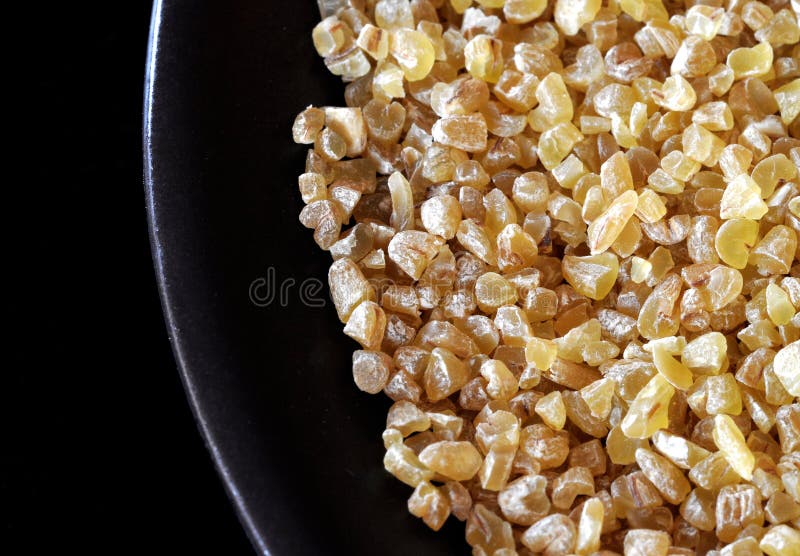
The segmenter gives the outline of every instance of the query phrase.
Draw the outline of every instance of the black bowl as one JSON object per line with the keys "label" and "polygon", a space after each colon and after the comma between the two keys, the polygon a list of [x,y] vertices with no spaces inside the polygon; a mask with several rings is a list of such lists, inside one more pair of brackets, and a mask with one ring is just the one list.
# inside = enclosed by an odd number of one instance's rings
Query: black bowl
{"label": "black bowl", "polygon": [[351,381],[350,356],[356,345],[345,337],[327,293],[326,274],[330,261],[297,220],[302,205],[295,180],[303,170],[305,149],[292,143],[290,129],[295,114],[307,105],[343,105],[343,84],[327,72],[311,45],[310,31],[319,19],[316,3],[254,0],[226,2],[162,0],[154,8],[145,105],[145,173],[153,256],[175,357],[200,430],[247,533],[258,551],[275,555],[336,554],[452,554],[468,552],[461,523],[453,519],[437,534],[407,513],[406,501],[412,490],[383,471],[381,435],[389,400],[359,392]]}

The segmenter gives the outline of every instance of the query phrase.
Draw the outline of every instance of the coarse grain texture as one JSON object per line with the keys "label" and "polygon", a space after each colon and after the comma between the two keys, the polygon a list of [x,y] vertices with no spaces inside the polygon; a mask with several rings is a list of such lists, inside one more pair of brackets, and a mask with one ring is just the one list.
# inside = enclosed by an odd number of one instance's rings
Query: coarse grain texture
{"label": "coarse grain texture", "polygon": [[326,17],[312,31],[312,43],[329,70],[345,81],[345,107],[306,106],[292,123],[292,139],[309,150],[296,185],[303,203],[300,220],[331,259],[329,291],[345,333],[359,344],[350,362],[355,386],[369,395],[383,391],[392,401],[383,435],[385,470],[409,486],[408,511],[435,532],[452,516],[465,522],[465,538],[475,556],[642,555],[800,555],[800,31],[797,1],[664,2],[660,0],[372,0],[332,0]]}

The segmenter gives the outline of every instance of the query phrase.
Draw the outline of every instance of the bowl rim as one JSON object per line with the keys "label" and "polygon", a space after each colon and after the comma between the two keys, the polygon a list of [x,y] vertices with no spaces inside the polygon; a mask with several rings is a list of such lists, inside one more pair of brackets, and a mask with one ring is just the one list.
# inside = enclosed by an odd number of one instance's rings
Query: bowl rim
{"label": "bowl rim", "polygon": [[159,50],[162,31],[162,16],[165,0],[153,0],[146,58],[142,132],[144,180],[148,233],[161,306],[173,355],[188,403],[204,443],[235,512],[254,549],[261,554],[270,556],[270,551],[267,540],[257,526],[237,485],[227,461],[219,447],[215,434],[209,424],[202,401],[198,395],[194,376],[184,355],[186,353],[175,317],[170,289],[166,276],[163,238],[159,233],[158,192],[161,186],[154,170],[155,153],[153,147],[153,120],[156,96],[159,88]]}

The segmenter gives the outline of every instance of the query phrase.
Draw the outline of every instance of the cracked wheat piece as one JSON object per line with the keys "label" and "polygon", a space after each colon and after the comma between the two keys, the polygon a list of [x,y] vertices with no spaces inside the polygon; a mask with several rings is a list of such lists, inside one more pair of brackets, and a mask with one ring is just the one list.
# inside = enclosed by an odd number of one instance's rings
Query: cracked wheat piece
{"label": "cracked wheat piece", "polygon": [[535,410],[536,414],[540,416],[543,422],[555,430],[563,429],[566,419],[566,410],[560,391],[554,391],[539,399],[536,403]]}
{"label": "cracked wheat piece", "polygon": [[551,504],[546,492],[547,480],[543,475],[523,475],[523,476],[507,485],[498,495],[497,500],[504,517],[514,524],[529,526],[547,516],[550,512]]}
{"label": "cracked wheat piece", "polygon": [[656,373],[640,391],[632,402],[628,411],[621,423],[623,433],[630,438],[648,438],[659,429],[665,428],[668,424],[668,407],[675,390],[662,375]]}
{"label": "cracked wheat piece", "polygon": [[589,225],[587,232],[587,243],[593,256],[604,252],[615,242],[636,210],[639,204],[639,197],[633,190],[623,192],[620,196],[613,200],[607,209]]}
{"label": "cracked wheat piece", "polygon": [[435,52],[434,47],[429,38],[422,32],[404,28],[397,28],[389,31],[389,51],[397,62],[402,70],[407,81],[413,82],[422,80],[429,74],[435,62]]}
{"label": "cracked wheat piece", "polygon": [[479,152],[485,149],[487,145],[487,136],[488,132],[485,117],[481,114],[447,116],[440,119],[433,125],[432,134],[434,140],[444,145],[450,146],[468,152]]}
{"label": "cracked wheat piece", "polygon": [[733,218],[722,223],[715,236],[715,248],[722,262],[736,269],[743,269],[747,266],[750,252],[757,241],[759,228],[757,221],[744,218]]}
{"label": "cracked wheat piece", "polygon": [[524,546],[533,552],[549,556],[565,556],[572,553],[577,540],[577,533],[576,526],[570,518],[561,514],[553,514],[542,519],[527,529],[521,537],[521,541]]}
{"label": "cracked wheat piece", "polygon": [[367,300],[359,304],[353,311],[344,328],[344,333],[361,344],[362,347],[368,350],[376,350],[380,348],[382,343],[387,323],[386,316],[383,310],[377,303]]}
{"label": "cracked wheat piece", "polygon": [[576,544],[576,553],[579,555],[588,555],[594,553],[600,548],[601,540],[600,538],[602,530],[604,518],[604,507],[602,501],[596,498],[591,498],[585,502],[581,511],[578,528],[578,534]]}
{"label": "cracked wheat piece", "polygon": [[739,532],[749,525],[762,526],[764,518],[761,495],[753,485],[739,484],[741,485],[731,485],[722,487],[717,497],[716,510],[716,533],[718,538],[724,542],[730,542],[734,540]]}
{"label": "cracked wheat piece", "polygon": [[780,350],[775,356],[773,363],[773,371],[788,393],[793,396],[800,397],[800,340],[798,340]]}
{"label": "cracked wheat piece", "polygon": [[370,351],[358,350],[353,353],[352,369],[354,381],[358,388],[363,391],[373,394],[379,393],[386,385],[388,381],[392,370],[394,366],[391,358],[387,355],[379,351]]}
{"label": "cracked wheat piece", "polygon": [[424,375],[424,389],[429,400],[435,401],[441,400],[462,388],[468,381],[470,377],[469,367],[451,352],[443,348],[434,348]]}
{"label": "cracked wheat piece", "polygon": [[397,478],[408,485],[414,487],[434,477],[434,472],[422,464],[414,452],[404,444],[402,435],[399,431],[392,429],[383,432],[383,439],[386,450],[383,462],[385,468]]}
{"label": "cracked wheat piece", "polygon": [[659,452],[670,460],[674,464],[682,469],[688,470],[710,455],[709,451],[682,437],[663,430],[658,430],[652,435],[651,440],[654,448]]}
{"label": "cracked wheat piece", "polygon": [[580,257],[576,256],[565,256],[562,262],[562,271],[565,279],[577,291],[583,295],[596,300],[602,299],[610,292],[613,287],[619,272],[619,262],[617,257],[609,252],[596,255]]}
{"label": "cracked wheat piece", "polygon": [[671,384],[676,388],[686,390],[692,386],[694,378],[691,371],[682,363],[673,358],[673,354],[660,345],[654,345],[652,349],[653,361],[658,372]]}
{"label": "cracked wheat piece", "polygon": [[681,470],[667,459],[647,449],[639,448],[635,454],[636,461],[643,473],[658,490],[665,500],[673,504],[680,504],[690,492],[691,486]]}
{"label": "cracked wheat piece", "polygon": [[755,464],[755,458],[747,445],[743,434],[730,416],[723,414],[717,414],[714,419],[713,438],[715,443],[730,465],[744,480],[751,480],[753,471]]}
{"label": "cracked wheat piece", "polygon": [[354,309],[364,301],[375,301],[375,291],[354,262],[347,258],[334,261],[329,270],[328,279],[331,296],[341,321],[347,323]]}
{"label": "cracked wheat piece", "polygon": [[392,400],[383,434],[386,470],[408,485],[408,511],[438,531],[451,515],[465,523],[465,537],[475,556],[576,555],[800,554],[800,273],[800,65],[800,30],[794,5],[753,1],[683,5],[652,0],[624,0],[604,6],[593,0],[407,0],[328,2],[326,17],[312,31],[312,41],[327,68],[345,82],[344,106],[306,107],[292,123],[292,138],[309,149],[296,186],[304,205],[299,218],[330,257],[329,291],[346,334],[358,342],[350,367],[357,388],[372,395],[382,391]]}
{"label": "cracked wheat piece", "polygon": [[680,515],[692,526],[703,531],[712,531],[716,525],[715,505],[716,507],[716,493],[711,492],[701,488],[694,488],[688,496],[682,503],[680,507]]}
{"label": "cracked wheat piece", "polygon": [[421,277],[428,265],[438,253],[443,241],[438,237],[418,230],[407,230],[396,233],[392,238],[387,249],[389,258],[410,277],[417,280]]}
{"label": "cracked wheat piece", "polygon": [[783,556],[788,555],[793,556],[800,553],[800,532],[795,528],[785,525],[776,525],[768,530],[759,543],[759,547],[763,552],[769,556]]}
{"label": "cracked wheat piece", "polygon": [[624,537],[624,556],[667,556],[671,545],[671,539],[667,532],[648,529],[630,529]]}
{"label": "cracked wheat piece", "polygon": [[466,481],[475,476],[482,464],[482,456],[471,442],[458,441],[443,441],[430,444],[419,453],[419,459],[430,469],[452,480],[459,481]]}
{"label": "cracked wheat piece", "polygon": [[494,512],[486,508],[483,504],[476,503],[467,519],[465,539],[477,554],[503,554],[504,550],[513,552],[515,544],[511,525],[500,517]]}
{"label": "cracked wheat piece", "polygon": [[441,528],[450,513],[450,504],[448,498],[437,488],[430,483],[426,482],[421,482],[415,489],[408,501],[408,509],[411,514],[422,519],[425,524],[429,526],[432,530],[437,531]]}

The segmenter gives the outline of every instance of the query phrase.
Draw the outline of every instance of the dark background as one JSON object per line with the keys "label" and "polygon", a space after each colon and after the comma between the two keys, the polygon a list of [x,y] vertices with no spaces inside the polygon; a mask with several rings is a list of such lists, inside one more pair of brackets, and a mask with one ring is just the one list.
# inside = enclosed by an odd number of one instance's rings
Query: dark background
{"label": "dark background", "polygon": [[4,315],[11,334],[4,337],[3,385],[0,389],[0,507],[5,507],[0,534],[0,553],[37,554],[48,548],[78,548],[84,553],[196,553],[253,554],[196,428],[177,373],[161,313],[150,254],[143,187],[141,137],[143,86],[151,1],[128,2],[36,3],[31,13],[6,20],[8,27],[22,27],[28,40],[8,56],[20,59],[3,87],[16,99],[6,107],[7,119],[20,120],[5,137],[15,144],[5,155],[4,223],[6,242]]}

